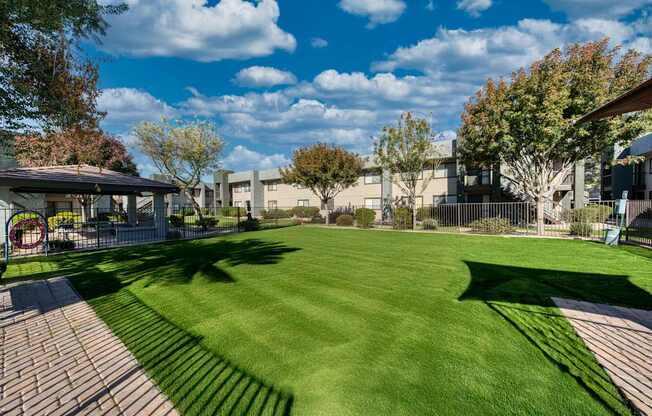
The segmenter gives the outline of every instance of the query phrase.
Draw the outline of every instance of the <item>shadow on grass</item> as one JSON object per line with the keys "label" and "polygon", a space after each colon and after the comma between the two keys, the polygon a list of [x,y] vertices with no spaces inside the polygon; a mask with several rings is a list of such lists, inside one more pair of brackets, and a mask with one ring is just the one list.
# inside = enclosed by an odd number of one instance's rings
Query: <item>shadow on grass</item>
{"label": "shadow on grass", "polygon": [[255,377],[236,365],[206,350],[200,343],[201,339],[185,332],[145,305],[126,288],[116,292],[90,299],[89,302],[96,312],[127,347],[181,413],[187,415],[289,415],[293,404],[293,396]]}
{"label": "shadow on grass", "polygon": [[293,396],[256,377],[234,364],[216,355],[202,346],[201,339],[193,336],[175,325],[141,302],[126,286],[137,280],[144,280],[146,284],[186,284],[196,278],[202,278],[217,284],[232,284],[236,280],[219,265],[235,266],[245,264],[275,264],[282,260],[284,255],[299,250],[279,243],[252,239],[237,240],[223,239],[212,239],[133,247],[90,253],[73,253],[61,256],[36,258],[14,263],[9,277],[25,276],[31,279],[66,275],[76,289],[128,348],[183,415],[289,415],[292,407]]}
{"label": "shadow on grass", "polygon": [[471,275],[471,282],[465,292],[459,297],[459,301],[472,300],[483,301],[510,324],[563,371],[570,373],[590,393],[616,414],[631,414],[631,410],[606,373],[563,315],[557,309],[550,297],[569,298],[589,302],[602,303],[646,309],[652,304],[652,295],[630,282],[628,277],[623,275],[609,275],[526,268],[466,261]]}
{"label": "shadow on grass", "polygon": [[[75,285],[90,296],[115,292],[136,280],[144,279],[147,284],[181,284],[188,283],[196,278],[203,278],[216,283],[234,283],[233,277],[220,267],[220,262],[230,266],[245,264],[253,264],[262,265],[279,263],[285,254],[300,250],[280,243],[253,239],[236,240],[224,239],[212,239],[132,247],[89,253],[73,253],[65,255],[21,260],[11,264],[6,277],[14,281],[23,276],[33,279],[64,275],[68,276],[81,275],[81,278],[75,279]],[[85,286],[90,286],[87,290],[83,290]]]}

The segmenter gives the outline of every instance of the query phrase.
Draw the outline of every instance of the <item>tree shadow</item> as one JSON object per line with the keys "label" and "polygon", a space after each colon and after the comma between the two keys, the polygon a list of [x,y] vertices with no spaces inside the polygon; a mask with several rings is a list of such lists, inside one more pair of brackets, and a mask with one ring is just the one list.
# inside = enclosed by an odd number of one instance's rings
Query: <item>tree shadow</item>
{"label": "tree shadow", "polygon": [[96,312],[129,349],[148,374],[172,402],[179,413],[187,415],[290,415],[293,403],[293,395],[255,376],[204,347],[201,343],[201,337],[194,336],[181,329],[144,304],[126,288],[110,294],[93,298],[89,302]]}
{"label": "tree shadow", "polygon": [[[618,414],[631,414],[631,408],[566,318],[557,308],[551,298],[568,298],[582,301],[645,309],[649,309],[652,304],[652,295],[631,282],[626,275],[612,275],[529,268],[465,261],[471,275],[471,280],[467,288],[458,300],[463,301],[476,300],[484,302],[511,325],[562,371],[569,373],[594,397],[610,410]],[[650,324],[641,319],[638,323],[645,326]]]}
{"label": "tree shadow", "polygon": [[[100,296],[115,292],[137,280],[144,280],[146,286],[153,284],[188,284],[194,279],[201,278],[211,282],[229,284],[235,282],[234,278],[219,265],[224,264],[231,267],[245,264],[256,265],[271,265],[282,261],[285,255],[300,250],[277,242],[254,239],[236,240],[223,239],[190,241],[123,248],[97,252],[81,253],[72,253],[60,256],[25,260],[11,266],[33,279],[64,275],[70,277],[76,287],[89,298]],[[13,282],[19,280],[14,278],[8,281]]]}

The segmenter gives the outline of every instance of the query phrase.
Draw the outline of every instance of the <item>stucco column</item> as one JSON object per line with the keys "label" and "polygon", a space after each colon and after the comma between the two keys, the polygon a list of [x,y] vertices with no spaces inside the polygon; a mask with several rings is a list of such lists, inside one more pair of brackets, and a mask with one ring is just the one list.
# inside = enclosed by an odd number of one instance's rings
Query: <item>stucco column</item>
{"label": "stucco column", "polygon": [[576,162],[574,166],[574,181],[573,186],[574,208],[583,208],[585,205],[585,162],[582,158],[582,160]]}
{"label": "stucco column", "polygon": [[128,195],[127,200],[127,211],[128,223],[132,226],[136,226],[137,224],[137,200],[136,195]]}
{"label": "stucco column", "polygon": [[167,235],[167,221],[165,205],[165,194],[161,193],[153,193],[153,203],[154,225],[156,229],[156,234],[157,238],[161,239],[165,239]]}

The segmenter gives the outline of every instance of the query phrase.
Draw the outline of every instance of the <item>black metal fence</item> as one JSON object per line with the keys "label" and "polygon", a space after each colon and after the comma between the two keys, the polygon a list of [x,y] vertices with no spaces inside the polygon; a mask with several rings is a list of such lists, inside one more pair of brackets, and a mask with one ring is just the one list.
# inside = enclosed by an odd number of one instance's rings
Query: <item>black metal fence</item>
{"label": "black metal fence", "polygon": [[118,246],[167,240],[200,238],[235,232],[286,226],[298,223],[294,220],[277,218],[248,220],[247,210],[240,208],[204,208],[197,212],[191,207],[166,208],[161,214],[161,220],[157,221],[156,214],[150,204],[147,208],[140,209],[130,218],[126,211],[113,210],[98,208],[78,208],[59,210],[48,208],[26,209],[0,209],[0,243],[4,257],[13,257],[89,249],[100,249]]}
{"label": "black metal fence", "polygon": [[536,205],[528,202],[446,204],[418,207],[415,218],[408,207],[365,207],[349,206],[337,207],[327,212],[316,207],[260,208],[229,207],[219,208],[206,208],[196,211],[191,207],[167,208],[158,216],[150,205],[138,210],[130,217],[127,212],[96,208],[57,210],[45,209],[27,210],[0,210],[2,254],[10,257],[88,249],[95,249],[166,240],[198,238],[230,233],[305,224],[328,224],[334,226],[348,226],[384,228],[399,230],[411,230],[415,228],[421,231],[578,238],[599,240],[604,238],[607,231],[619,225],[623,226],[621,241],[652,246],[652,201],[629,201],[624,216],[615,215],[615,201],[603,201],[573,210],[549,203],[544,207],[542,227],[538,227]]}

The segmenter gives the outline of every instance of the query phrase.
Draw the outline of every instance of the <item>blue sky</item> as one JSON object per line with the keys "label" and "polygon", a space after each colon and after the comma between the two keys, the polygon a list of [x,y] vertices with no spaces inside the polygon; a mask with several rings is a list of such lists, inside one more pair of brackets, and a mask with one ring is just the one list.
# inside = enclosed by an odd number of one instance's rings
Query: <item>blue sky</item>
{"label": "blue sky", "polygon": [[103,128],[122,137],[134,155],[143,176],[153,173],[153,166],[133,148],[132,127],[141,120],[158,120],[162,117],[212,120],[227,144],[223,157],[223,166],[236,170],[277,167],[286,164],[294,148],[319,141],[334,143],[362,154],[371,152],[373,139],[384,125],[394,122],[402,111],[413,111],[430,119],[434,129],[446,137],[453,137],[464,103],[488,77],[508,76],[512,71],[569,42],[595,40],[608,36],[614,43],[652,53],[652,0],[431,0],[207,0],[126,0],[131,10],[108,20],[111,26],[101,45],[87,44],[88,52],[100,62],[102,94],[98,106],[108,112]]}

